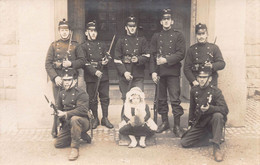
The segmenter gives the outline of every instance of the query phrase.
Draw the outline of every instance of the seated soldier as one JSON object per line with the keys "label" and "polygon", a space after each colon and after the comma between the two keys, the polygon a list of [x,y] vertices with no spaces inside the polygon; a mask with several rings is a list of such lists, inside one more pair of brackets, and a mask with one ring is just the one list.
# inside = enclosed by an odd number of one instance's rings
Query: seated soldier
{"label": "seated soldier", "polygon": [[227,115],[229,111],[223,95],[222,94],[221,90],[214,86],[209,85],[212,79],[211,73],[211,69],[208,67],[200,67],[197,77],[197,81],[199,82],[199,86],[193,86],[190,92],[190,97],[189,120],[189,125],[191,128],[182,136],[181,141],[182,146],[186,148],[193,147],[201,146],[206,144],[213,143],[213,153],[215,161],[219,162],[223,160],[223,152],[220,147],[221,143],[223,142],[222,139],[223,128],[227,119]]}
{"label": "seated soldier", "polygon": [[154,121],[150,118],[150,113],[149,108],[147,104],[145,104],[144,98],[145,98],[144,94],[140,88],[138,87],[134,87],[126,94],[126,98],[125,103],[123,108],[124,108],[123,120],[122,121],[119,125],[119,132],[120,134],[129,136],[131,142],[129,146],[129,148],[133,148],[137,146],[137,142],[136,137],[140,137],[139,146],[143,148],[147,147],[146,146],[145,141],[147,136],[152,136],[155,132],[157,130],[157,126]]}
{"label": "seated soldier", "polygon": [[64,69],[64,73],[62,78],[64,90],[60,91],[57,98],[56,102],[58,111],[58,116],[62,124],[61,129],[54,144],[56,148],[61,148],[71,146],[71,152],[69,156],[69,160],[75,160],[79,157],[79,152],[80,140],[81,138],[89,143],[91,142],[90,136],[86,133],[90,128],[90,124],[88,116],[89,102],[89,97],[87,93],[79,88],[75,87],[77,82],[76,75],[73,69]]}

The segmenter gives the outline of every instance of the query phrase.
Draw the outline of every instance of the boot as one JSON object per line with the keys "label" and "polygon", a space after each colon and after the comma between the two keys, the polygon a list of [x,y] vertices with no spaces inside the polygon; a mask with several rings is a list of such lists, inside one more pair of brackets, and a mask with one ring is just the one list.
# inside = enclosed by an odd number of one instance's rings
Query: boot
{"label": "boot", "polygon": [[110,122],[107,117],[103,117],[101,120],[101,125],[105,126],[110,129],[115,127],[110,123]]}
{"label": "boot", "polygon": [[100,123],[98,117],[95,117],[92,122],[92,128],[95,129],[96,129],[99,124],[100,126]]}
{"label": "boot", "polygon": [[166,114],[162,114],[162,122],[158,127],[157,131],[155,132],[160,133],[161,133],[166,130],[170,128],[169,126],[168,115]]}
{"label": "boot", "polygon": [[68,159],[71,161],[76,160],[78,158],[79,154],[79,152],[77,148],[73,148],[72,147],[71,152]]}
{"label": "boot", "polygon": [[219,162],[223,161],[224,154],[219,145],[217,144],[213,144],[213,153],[215,161]]}
{"label": "boot", "polygon": [[174,122],[173,133],[174,133],[176,137],[182,137],[182,136],[184,132],[185,131],[181,128],[180,127],[180,116],[174,116]]}
{"label": "boot", "polygon": [[91,138],[86,132],[82,132],[81,135],[82,140],[85,142],[86,142],[90,144],[91,142]]}

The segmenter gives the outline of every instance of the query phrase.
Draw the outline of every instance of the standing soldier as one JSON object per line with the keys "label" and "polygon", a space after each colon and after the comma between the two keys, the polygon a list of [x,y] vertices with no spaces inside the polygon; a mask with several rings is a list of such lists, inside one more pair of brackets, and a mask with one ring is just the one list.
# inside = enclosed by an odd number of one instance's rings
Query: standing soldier
{"label": "standing soldier", "polygon": [[198,81],[196,79],[196,75],[200,66],[207,66],[211,68],[212,70],[212,82],[211,80],[212,85],[218,86],[217,85],[217,80],[218,76],[217,71],[220,70],[224,69],[225,65],[224,58],[223,60],[222,54],[218,46],[214,44],[210,43],[207,42],[208,34],[207,28],[205,24],[200,23],[196,25],[195,29],[197,41],[198,43],[195,44],[190,47],[187,52],[184,65],[184,73],[189,82],[190,82],[191,86],[195,86],[199,85]]}
{"label": "standing soldier", "polygon": [[[56,100],[59,91],[62,86],[62,80],[61,76],[62,72],[62,69],[67,68],[72,68],[76,70],[84,65],[84,56],[80,56],[75,53],[75,49],[78,44],[76,41],[72,41],[72,33],[69,26],[68,22],[64,19],[63,20],[59,22],[59,26],[58,29],[61,39],[57,41],[52,42],[48,50],[45,63],[45,68],[47,72],[48,75],[53,83],[52,83],[54,99]],[[52,132],[53,137],[56,137],[56,133]]]}
{"label": "standing soldier", "polygon": [[[101,104],[103,118],[101,120],[101,125],[105,126],[108,128],[113,128],[113,126],[108,119],[108,114],[109,100],[110,102],[109,95],[109,82],[108,69],[107,65],[109,61],[110,55],[106,50],[106,46],[102,43],[96,40],[97,36],[97,31],[96,22],[95,21],[87,23],[87,28],[85,34],[87,37],[87,41],[80,45],[78,49],[77,48],[78,53],[84,56],[86,60],[84,71],[84,77],[86,84],[86,89],[90,97],[90,109],[92,110],[94,117],[93,126],[92,126],[94,130],[100,123],[98,116],[98,105],[97,94],[95,94],[95,91],[99,93],[99,96]],[[98,81],[101,82],[98,87]],[[98,88],[97,91],[94,89]]]}
{"label": "standing soldier", "polygon": [[209,85],[212,79],[211,74],[211,67],[202,66],[198,68],[198,74],[196,78],[199,84],[198,86],[193,86],[190,92],[190,97],[189,120],[189,125],[191,127],[183,136],[181,140],[182,146],[186,148],[204,145],[209,144],[210,140],[213,144],[213,153],[215,160],[219,162],[223,160],[223,153],[220,147],[221,142],[223,142],[222,138],[223,138],[222,134],[224,125],[227,120],[227,115],[229,111],[224,98],[220,89],[212,85]]}
{"label": "standing soldier", "polygon": [[114,62],[118,72],[119,76],[119,87],[122,94],[122,98],[123,102],[125,101],[126,97],[126,93],[133,87],[139,87],[143,92],[144,88],[144,77],[145,63],[148,62],[150,57],[147,40],[143,37],[138,36],[137,25],[137,21],[135,17],[131,16],[127,18],[125,26],[126,34],[126,35],[118,40],[115,47],[115,53]]}
{"label": "standing soldier", "polygon": [[152,38],[150,47],[152,55],[150,61],[150,71],[152,74],[152,78],[155,83],[159,82],[159,97],[158,112],[162,117],[162,122],[159,126],[157,132],[160,133],[165,130],[169,129],[168,112],[169,110],[167,100],[167,89],[169,93],[170,102],[172,107],[172,111],[174,116],[174,126],[173,131],[178,138],[182,135],[182,131],[180,128],[180,118],[183,113],[183,109],[180,105],[181,101],[180,100],[180,73],[181,65],[180,61],[184,59],[185,53],[185,42],[184,37],[182,33],[172,28],[174,22],[172,18],[172,14],[170,9],[164,9],[162,15],[160,23],[163,27],[162,31],[154,34]]}
{"label": "standing soldier", "polygon": [[79,154],[80,139],[82,138],[85,142],[91,143],[91,137],[86,133],[90,128],[90,117],[88,116],[89,104],[89,98],[87,93],[80,88],[76,87],[77,81],[77,76],[74,69],[69,68],[67,69],[63,69],[64,76],[62,78],[62,84],[64,89],[59,92],[56,101],[58,114],[57,114],[62,124],[61,129],[54,144],[55,148],[63,148],[71,145],[71,152],[69,156],[69,160],[75,160],[78,158]]}

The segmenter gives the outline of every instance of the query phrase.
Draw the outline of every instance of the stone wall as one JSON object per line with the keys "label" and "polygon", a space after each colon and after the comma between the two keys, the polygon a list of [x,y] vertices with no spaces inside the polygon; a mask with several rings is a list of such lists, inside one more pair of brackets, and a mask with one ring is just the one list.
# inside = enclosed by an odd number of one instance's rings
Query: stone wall
{"label": "stone wall", "polygon": [[16,89],[17,73],[16,69],[17,63],[17,56],[16,58],[17,52],[17,47],[18,43],[17,34],[17,8],[16,1],[14,0],[10,1],[6,0],[0,0],[0,27],[1,31],[0,36],[1,40],[0,41],[0,100],[16,100]]}
{"label": "stone wall", "polygon": [[255,95],[256,91],[260,91],[260,30],[259,32],[260,26],[260,1],[258,0],[247,0],[246,19],[246,31],[245,40],[246,58],[246,62],[247,74],[246,72],[247,80],[247,85],[248,91],[247,95],[250,97],[254,95]]}

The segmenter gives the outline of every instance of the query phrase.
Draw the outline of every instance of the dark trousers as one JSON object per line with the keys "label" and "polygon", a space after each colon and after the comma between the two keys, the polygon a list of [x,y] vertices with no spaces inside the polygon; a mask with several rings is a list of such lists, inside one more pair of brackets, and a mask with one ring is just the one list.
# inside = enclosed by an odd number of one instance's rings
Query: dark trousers
{"label": "dark trousers", "polygon": [[[101,104],[102,112],[103,117],[108,117],[108,108],[110,100],[109,97],[109,81],[107,80],[105,81],[101,81],[98,90],[98,95],[100,99]],[[88,95],[89,93],[90,103],[90,109],[92,110],[94,117],[98,117],[98,113],[97,111],[98,107],[98,103],[97,96],[95,99],[94,96],[97,82],[86,82],[87,90]]]}
{"label": "dark trousers", "polygon": [[180,100],[180,78],[176,76],[162,76],[161,78],[160,76],[159,93],[159,100],[158,109],[158,113],[162,115],[163,114],[168,114],[169,108],[168,109],[167,96],[167,90],[168,90],[170,102],[172,106],[172,112],[174,115],[175,116],[180,116],[184,114],[183,109],[180,105],[181,101]]}
{"label": "dark trousers", "polygon": [[222,136],[223,128],[225,124],[224,118],[222,114],[220,113],[214,113],[212,118],[209,122],[205,127],[197,127],[196,125],[186,132],[181,139],[181,143],[183,147],[187,148],[192,147],[197,147],[207,145],[211,144],[210,143],[210,142],[220,145],[222,140]]}
{"label": "dark trousers", "polygon": [[134,127],[129,124],[126,125],[119,129],[119,133],[123,135],[127,135],[128,137],[128,135],[139,136],[146,136],[146,137],[154,135],[154,131],[149,128],[146,124],[143,126],[138,126]]}
{"label": "dark trousers", "polygon": [[90,129],[89,120],[86,118],[77,116],[73,116],[69,121],[65,121],[68,122],[63,126],[56,139],[54,145],[57,148],[62,148],[70,146],[73,148],[79,148],[81,135],[82,132],[86,132]]}
{"label": "dark trousers", "polygon": [[[124,102],[126,98],[126,92],[127,94],[128,90],[129,81],[124,78],[126,77],[120,77],[119,80],[119,87],[122,94],[122,98],[121,98]],[[139,87],[143,92],[144,90],[144,78],[133,78],[132,83],[130,89],[133,87]]]}

